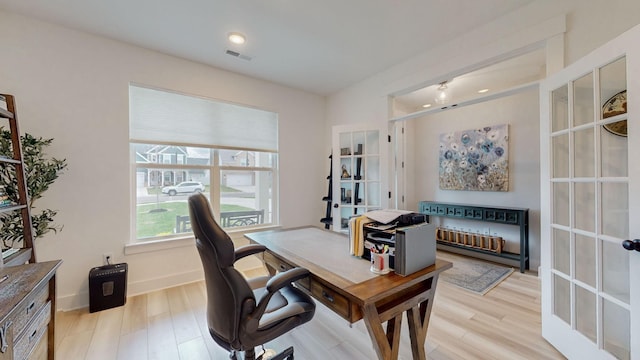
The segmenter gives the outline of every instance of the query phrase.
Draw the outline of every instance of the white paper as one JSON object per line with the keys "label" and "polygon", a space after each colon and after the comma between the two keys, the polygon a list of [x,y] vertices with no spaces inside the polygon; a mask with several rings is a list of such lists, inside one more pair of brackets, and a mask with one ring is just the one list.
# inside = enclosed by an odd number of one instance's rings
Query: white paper
{"label": "white paper", "polygon": [[395,209],[386,209],[382,210],[374,210],[363,214],[370,219],[384,224],[387,224],[395,220],[402,215],[412,213],[412,211]]}

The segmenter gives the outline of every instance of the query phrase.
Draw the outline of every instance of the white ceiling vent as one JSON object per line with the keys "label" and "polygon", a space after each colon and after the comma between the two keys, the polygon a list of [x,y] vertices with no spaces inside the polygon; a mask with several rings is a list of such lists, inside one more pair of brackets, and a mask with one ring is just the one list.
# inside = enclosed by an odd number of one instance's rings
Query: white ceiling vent
{"label": "white ceiling vent", "polygon": [[241,54],[238,52],[230,50],[226,50],[226,54],[239,58],[245,60],[250,61],[252,58],[249,56],[242,54]]}

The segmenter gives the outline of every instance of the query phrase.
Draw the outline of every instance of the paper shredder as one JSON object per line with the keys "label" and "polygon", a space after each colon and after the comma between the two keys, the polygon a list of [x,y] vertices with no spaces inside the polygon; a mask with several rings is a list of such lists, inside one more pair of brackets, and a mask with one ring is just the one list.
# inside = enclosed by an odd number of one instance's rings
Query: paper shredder
{"label": "paper shredder", "polygon": [[90,313],[124,305],[126,301],[127,269],[128,267],[126,263],[122,263],[91,268],[89,273]]}

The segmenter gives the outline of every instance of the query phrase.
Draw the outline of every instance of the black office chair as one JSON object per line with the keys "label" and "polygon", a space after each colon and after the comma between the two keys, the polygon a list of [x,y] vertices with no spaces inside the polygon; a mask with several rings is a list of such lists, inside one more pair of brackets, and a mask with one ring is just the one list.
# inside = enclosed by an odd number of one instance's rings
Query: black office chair
{"label": "black office chair", "polygon": [[[215,220],[208,199],[203,194],[194,194],[188,199],[191,224],[204,270],[207,292],[207,319],[210,334],[216,343],[229,351],[231,359],[237,359],[236,352],[244,352],[244,360],[255,360],[255,347],[274,339],[300,325],[312,319],[315,311],[315,303],[309,296],[293,286],[292,282],[308,276],[308,269],[294,268],[285,272],[281,272],[272,277],[264,277],[248,280],[233,266],[235,261],[246,256],[266,251],[266,246],[254,244],[241,247],[234,251],[234,246],[230,238]],[[291,347],[271,359],[293,359],[293,348]]]}

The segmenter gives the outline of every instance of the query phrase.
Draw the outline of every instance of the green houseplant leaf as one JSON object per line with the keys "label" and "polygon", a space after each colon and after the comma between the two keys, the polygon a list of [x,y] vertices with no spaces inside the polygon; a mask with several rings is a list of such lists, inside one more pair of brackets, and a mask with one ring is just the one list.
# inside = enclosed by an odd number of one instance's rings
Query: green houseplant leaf
{"label": "green houseplant leaf", "polygon": [[[55,181],[67,166],[66,159],[61,160],[47,157],[45,150],[52,143],[54,139],[44,139],[26,133],[20,137],[21,141],[25,172],[33,229],[33,238],[38,238],[51,231],[57,232],[63,228],[53,222],[57,211],[49,209],[39,210],[34,209],[34,202],[43,196],[43,194]],[[2,249],[10,248],[23,240],[23,230],[20,212],[11,212],[0,215]],[[8,199],[14,203],[18,201],[17,180],[15,173],[15,168],[12,164],[2,163],[0,167],[0,186],[3,186]],[[0,156],[12,157],[13,154],[10,131],[0,126]]]}

